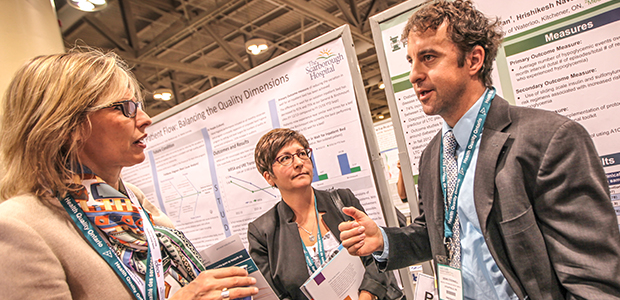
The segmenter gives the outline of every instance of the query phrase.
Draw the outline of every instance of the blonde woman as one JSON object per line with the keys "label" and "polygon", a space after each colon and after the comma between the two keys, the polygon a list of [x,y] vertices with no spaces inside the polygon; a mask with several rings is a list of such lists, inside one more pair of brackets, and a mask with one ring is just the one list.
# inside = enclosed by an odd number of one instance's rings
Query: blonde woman
{"label": "blonde woman", "polygon": [[121,168],[142,162],[145,158],[144,149],[145,128],[151,124],[151,119],[142,109],[141,95],[138,84],[123,62],[114,54],[90,50],[38,57],[26,63],[15,75],[2,102],[1,135],[0,152],[4,169],[0,190],[0,195],[5,201],[0,204],[0,288],[4,299],[222,299],[246,297],[258,293],[246,271],[237,267],[203,272],[202,261],[192,245],[161,211],[152,205],[136,187],[123,182],[120,178]]}

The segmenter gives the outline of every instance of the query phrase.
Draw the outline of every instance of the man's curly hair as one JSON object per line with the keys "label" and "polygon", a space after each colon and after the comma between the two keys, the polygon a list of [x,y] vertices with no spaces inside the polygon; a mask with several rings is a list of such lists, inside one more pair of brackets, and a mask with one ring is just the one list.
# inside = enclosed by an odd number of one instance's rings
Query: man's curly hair
{"label": "man's curly hair", "polygon": [[484,63],[478,75],[481,81],[488,87],[492,86],[491,72],[492,68],[492,63],[496,56],[498,48],[504,35],[501,29],[501,23],[498,18],[492,19],[488,18],[481,12],[474,8],[471,0],[459,0],[453,1],[441,0],[427,1],[424,5],[410,17],[401,38],[405,44],[411,32],[422,33],[429,29],[436,30],[445,22],[447,26],[447,33],[449,38],[457,47],[461,54],[458,59],[458,66],[463,67],[465,60],[465,55],[471,51],[476,45],[480,45],[485,51],[485,56]]}

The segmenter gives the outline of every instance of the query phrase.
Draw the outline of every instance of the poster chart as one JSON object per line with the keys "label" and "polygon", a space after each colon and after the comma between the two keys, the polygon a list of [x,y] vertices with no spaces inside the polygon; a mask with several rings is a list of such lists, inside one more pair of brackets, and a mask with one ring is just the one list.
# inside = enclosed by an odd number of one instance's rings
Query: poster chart
{"label": "poster chart", "polygon": [[620,100],[616,92],[620,86],[620,6],[619,0],[597,1],[573,1],[567,0],[545,1],[519,1],[499,4],[495,1],[487,0],[477,0],[478,7],[487,14],[500,16],[506,36],[496,60],[505,98],[511,99],[516,105],[551,110],[577,121],[589,131],[599,154],[610,185],[612,201],[620,224],[620,118]]}
{"label": "poster chart", "polygon": [[397,209],[406,216],[410,216],[410,211],[408,203],[403,203],[398,193],[397,184],[399,174],[399,170],[397,165],[399,161],[399,151],[391,118],[374,123],[374,127],[380,154],[386,176],[390,198]]}
{"label": "poster chart", "polygon": [[[381,224],[385,224],[363,132],[348,54],[342,36],[336,36],[326,41],[316,40],[309,42],[305,48],[293,50],[263,65],[258,71],[252,70],[229,83],[225,83],[215,89],[201,94],[187,104],[156,120],[147,130],[147,158],[142,164],[123,170],[123,179],[138,186],[150,200],[172,219],[175,224],[196,246],[199,251],[233,234],[238,234],[247,247],[247,224],[274,206],[281,199],[278,189],[271,187],[257,170],[254,161],[254,147],[261,136],[273,128],[290,128],[303,133],[310,143],[314,171],[313,186],[318,189],[337,188],[350,188],[360,201],[370,216]],[[348,27],[341,27],[339,31],[348,33]]]}
{"label": "poster chart", "polygon": [[374,123],[374,127],[377,138],[379,149],[384,166],[386,177],[389,183],[396,183],[398,178],[399,171],[397,165],[399,159],[398,156],[398,148],[395,134],[394,133],[393,125],[391,119],[387,119]]}

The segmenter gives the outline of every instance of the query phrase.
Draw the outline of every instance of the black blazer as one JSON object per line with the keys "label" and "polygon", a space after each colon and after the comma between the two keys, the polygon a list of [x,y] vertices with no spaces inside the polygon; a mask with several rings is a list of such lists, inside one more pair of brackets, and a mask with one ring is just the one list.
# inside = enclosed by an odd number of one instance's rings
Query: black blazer
{"label": "black blazer", "polygon": [[[248,225],[248,238],[251,256],[262,273],[280,299],[307,299],[299,287],[309,278],[307,267],[302,247],[303,247],[296,223],[292,221],[294,214],[292,210],[284,201],[280,201],[275,206]],[[391,272],[385,273],[380,273],[372,257],[368,256],[361,258],[367,269],[359,290],[365,290],[375,295],[380,299],[399,299],[403,294],[399,289]],[[327,226],[334,236],[340,242],[340,232],[338,228],[339,223],[346,221],[337,208],[327,191],[314,190],[316,197],[319,212],[324,212],[323,219]],[[363,208],[358,200],[349,189],[342,189],[337,191],[346,207],[353,206],[363,211]]]}

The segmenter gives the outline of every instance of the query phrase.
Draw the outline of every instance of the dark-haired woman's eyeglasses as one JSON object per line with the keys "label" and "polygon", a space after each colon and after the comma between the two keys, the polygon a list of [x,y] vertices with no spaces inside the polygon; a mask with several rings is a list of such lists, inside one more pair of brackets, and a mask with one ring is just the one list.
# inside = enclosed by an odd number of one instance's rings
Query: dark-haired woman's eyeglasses
{"label": "dark-haired woman's eyeglasses", "polygon": [[142,102],[136,102],[132,100],[124,100],[122,101],[114,102],[106,106],[102,107],[102,109],[105,108],[115,107],[116,108],[120,108],[124,116],[128,118],[134,118],[137,114],[138,109],[143,109],[143,105]]}
{"label": "dark-haired woman's eyeglasses", "polygon": [[300,159],[304,161],[310,159],[312,151],[312,149],[308,148],[306,149],[302,149],[297,152],[293,154],[284,154],[276,158],[274,163],[277,162],[282,165],[284,166],[288,166],[292,164],[294,160],[294,156],[296,156]]}

